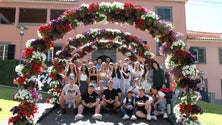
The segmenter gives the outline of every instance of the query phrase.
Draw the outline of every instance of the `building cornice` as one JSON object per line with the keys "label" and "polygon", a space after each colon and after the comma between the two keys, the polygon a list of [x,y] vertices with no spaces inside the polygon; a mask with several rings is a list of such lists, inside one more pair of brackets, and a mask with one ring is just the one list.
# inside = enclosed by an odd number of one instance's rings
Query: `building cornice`
{"label": "building cornice", "polygon": [[207,42],[205,43],[210,42],[212,43],[213,42],[219,43],[218,42],[222,43],[222,40],[207,40],[193,39],[187,38],[186,41],[189,42]]}
{"label": "building cornice", "polygon": [[13,2],[14,3],[47,3],[62,4],[78,4],[78,0],[1,0],[1,2],[9,3]]}

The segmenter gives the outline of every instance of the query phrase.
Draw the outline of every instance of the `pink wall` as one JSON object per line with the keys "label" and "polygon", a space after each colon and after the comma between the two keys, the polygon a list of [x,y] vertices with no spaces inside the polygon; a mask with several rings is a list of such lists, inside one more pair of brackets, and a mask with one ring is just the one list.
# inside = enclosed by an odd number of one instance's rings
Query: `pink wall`
{"label": "pink wall", "polygon": [[216,94],[216,99],[221,99],[222,97],[221,89],[222,69],[222,65],[220,64],[219,63],[219,52],[218,48],[221,47],[222,47],[221,41],[219,42],[208,41],[200,40],[188,40],[188,44],[189,46],[206,47],[206,64],[197,64],[197,66],[200,70],[205,72],[204,77],[204,78],[208,79],[208,84],[209,92],[215,92]]}

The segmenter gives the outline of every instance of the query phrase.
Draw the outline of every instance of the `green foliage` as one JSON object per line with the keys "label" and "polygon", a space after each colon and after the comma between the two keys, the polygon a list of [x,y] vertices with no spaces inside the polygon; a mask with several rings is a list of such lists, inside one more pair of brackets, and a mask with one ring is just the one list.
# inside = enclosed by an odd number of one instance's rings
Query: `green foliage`
{"label": "green foliage", "polygon": [[[19,60],[0,60],[0,84],[2,85],[15,86],[15,87],[17,86],[13,84],[13,80],[17,77],[17,75],[15,71],[15,67],[19,64]],[[46,66],[50,66],[53,64],[50,62],[45,62]]]}
{"label": "green foliage", "polygon": [[17,60],[0,60],[0,84],[4,85],[17,86],[13,84],[13,78],[14,80],[17,76],[16,71],[15,73],[15,68],[19,63],[19,61]]}

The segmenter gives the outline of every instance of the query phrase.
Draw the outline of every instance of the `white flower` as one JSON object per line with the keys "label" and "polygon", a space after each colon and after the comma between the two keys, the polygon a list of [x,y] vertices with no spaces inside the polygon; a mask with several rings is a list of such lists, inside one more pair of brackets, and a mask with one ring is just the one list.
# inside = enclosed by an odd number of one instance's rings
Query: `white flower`
{"label": "white flower", "polygon": [[78,34],[77,36],[76,34],[76,39],[82,39],[86,37],[82,34]]}
{"label": "white flower", "polygon": [[26,44],[26,48],[30,48],[31,46],[32,41],[35,41],[35,39],[30,39],[32,40],[27,40]]}
{"label": "white flower", "polygon": [[132,55],[131,52],[126,52],[125,55],[126,56],[128,57]]}
{"label": "white flower", "polygon": [[197,70],[196,65],[187,65],[183,67],[182,70],[182,74],[185,76],[195,76],[197,74]]}
{"label": "white flower", "polygon": [[166,59],[165,60],[165,65],[167,69],[175,67],[176,65],[172,60],[173,56],[171,55],[167,55]]}
{"label": "white flower", "polygon": [[123,10],[124,8],[124,4],[119,2],[114,2],[110,5],[113,7]]}
{"label": "white flower", "polygon": [[20,64],[16,66],[15,71],[18,73],[22,73],[22,69],[23,70],[25,66],[22,64]]}
{"label": "white flower", "polygon": [[43,37],[39,31],[38,29],[37,32],[38,37],[43,38]]}
{"label": "white flower", "polygon": [[88,9],[89,4],[81,4],[81,7],[87,7]]}
{"label": "white flower", "polygon": [[173,42],[172,46],[171,44],[171,49],[173,49],[175,47],[182,49],[185,49],[185,45],[186,46],[184,42],[183,41],[179,39],[179,40]]}
{"label": "white flower", "polygon": [[32,56],[31,60],[38,60],[42,62],[45,62],[46,58],[46,57],[45,53],[37,51],[34,51]]}
{"label": "white flower", "polygon": [[99,4],[99,8],[107,8],[111,7],[111,3],[107,2],[103,2]]}
{"label": "white flower", "polygon": [[144,55],[146,56],[150,56],[151,59],[152,57],[153,59],[154,55],[153,53],[149,51],[145,51]]}

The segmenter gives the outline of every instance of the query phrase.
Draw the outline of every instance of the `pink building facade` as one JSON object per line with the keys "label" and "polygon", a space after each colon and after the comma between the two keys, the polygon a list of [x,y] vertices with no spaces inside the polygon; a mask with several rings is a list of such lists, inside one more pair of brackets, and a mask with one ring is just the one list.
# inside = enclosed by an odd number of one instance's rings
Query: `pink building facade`
{"label": "pink building facade", "polygon": [[215,93],[215,102],[220,104],[222,103],[221,99],[222,99],[222,54],[222,33],[211,33],[201,32],[187,31],[187,43],[188,47],[193,54],[196,55],[197,66],[203,74],[203,76],[207,84],[207,89],[209,93]]}

